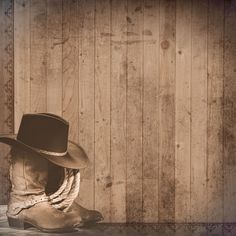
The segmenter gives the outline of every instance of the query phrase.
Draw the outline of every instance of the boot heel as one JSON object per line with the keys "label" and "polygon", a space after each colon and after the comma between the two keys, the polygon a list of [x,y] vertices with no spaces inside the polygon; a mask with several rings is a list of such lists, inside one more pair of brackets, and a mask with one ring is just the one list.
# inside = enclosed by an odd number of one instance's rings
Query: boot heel
{"label": "boot heel", "polygon": [[24,230],[30,227],[31,225],[19,219],[8,217],[8,221],[9,227],[13,228],[20,229]]}

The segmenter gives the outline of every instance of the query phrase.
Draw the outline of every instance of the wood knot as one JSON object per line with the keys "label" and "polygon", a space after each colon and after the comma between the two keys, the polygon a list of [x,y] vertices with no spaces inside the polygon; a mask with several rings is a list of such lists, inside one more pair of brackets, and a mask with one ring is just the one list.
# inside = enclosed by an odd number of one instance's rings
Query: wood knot
{"label": "wood knot", "polygon": [[161,42],[161,45],[162,49],[168,49],[170,44],[168,41],[169,40],[165,40]]}

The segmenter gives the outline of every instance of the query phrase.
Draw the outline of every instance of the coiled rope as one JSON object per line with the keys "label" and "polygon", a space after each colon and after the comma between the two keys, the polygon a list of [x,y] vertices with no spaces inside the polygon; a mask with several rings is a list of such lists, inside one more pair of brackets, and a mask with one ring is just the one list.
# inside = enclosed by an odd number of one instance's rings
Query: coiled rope
{"label": "coiled rope", "polygon": [[62,184],[58,190],[54,193],[50,195],[49,196],[49,201],[53,207],[54,207],[65,212],[68,211],[68,210],[78,195],[79,194],[80,184],[80,174],[79,170],[74,170],[66,168],[64,168],[64,180]]}

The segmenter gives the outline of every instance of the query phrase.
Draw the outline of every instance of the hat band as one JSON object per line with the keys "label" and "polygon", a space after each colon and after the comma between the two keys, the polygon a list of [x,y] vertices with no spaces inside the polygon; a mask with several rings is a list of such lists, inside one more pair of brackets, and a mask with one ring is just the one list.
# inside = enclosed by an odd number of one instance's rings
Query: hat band
{"label": "hat band", "polygon": [[36,148],[33,148],[34,150],[40,153],[48,155],[56,156],[60,157],[61,156],[65,156],[67,153],[67,151],[62,153],[49,151],[44,150]]}

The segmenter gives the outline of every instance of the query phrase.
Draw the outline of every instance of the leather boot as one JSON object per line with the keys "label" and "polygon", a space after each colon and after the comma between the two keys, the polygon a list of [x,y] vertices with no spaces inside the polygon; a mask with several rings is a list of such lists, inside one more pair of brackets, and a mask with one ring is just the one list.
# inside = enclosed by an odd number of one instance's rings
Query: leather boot
{"label": "leather boot", "polygon": [[82,219],[83,225],[92,224],[102,221],[104,219],[101,213],[95,210],[89,210],[85,208],[80,205],[79,205],[75,200],[70,208],[69,207],[68,213],[69,213],[73,214],[75,218],[78,217],[78,220],[80,216]]}
{"label": "leather boot", "polygon": [[[89,210],[83,207],[75,201],[74,201],[70,208],[68,209],[68,213],[72,214],[77,223],[78,226],[80,227],[85,225],[90,224],[96,223],[103,220],[104,219],[101,213],[95,210]],[[52,163],[49,163],[49,174],[48,183],[46,188],[46,192],[47,194],[51,194],[57,191],[57,190],[61,185],[63,181],[64,177],[64,172],[63,168]]]}
{"label": "leather boot", "polygon": [[48,160],[31,153],[16,149],[12,149],[12,158],[10,168],[10,178],[12,185],[8,207],[7,215],[8,217],[9,226],[13,228],[25,229],[32,226],[44,232],[70,232],[74,231],[74,226],[76,226],[76,222],[73,215],[69,213],[68,214],[61,211],[57,210],[51,206],[45,193],[45,189],[48,177]]}

